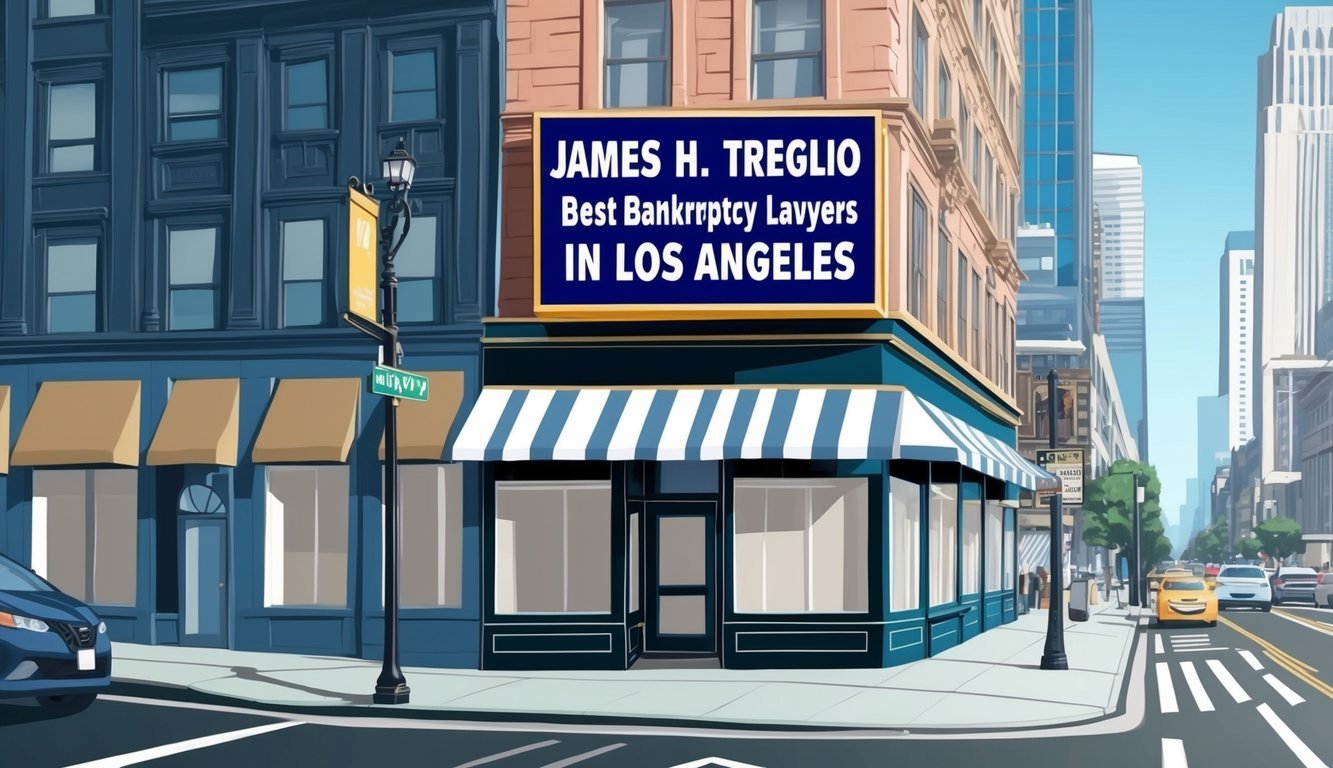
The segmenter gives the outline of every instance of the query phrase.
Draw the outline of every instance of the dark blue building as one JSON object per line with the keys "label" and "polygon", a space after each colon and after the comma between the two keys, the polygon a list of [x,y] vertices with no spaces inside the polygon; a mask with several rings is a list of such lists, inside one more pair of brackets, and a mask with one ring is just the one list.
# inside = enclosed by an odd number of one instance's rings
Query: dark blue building
{"label": "dark blue building", "polygon": [[431,400],[402,406],[403,650],[405,663],[473,667],[479,664],[479,466],[444,462],[446,441],[478,391],[480,321],[493,304],[502,13],[490,0],[253,0],[13,0],[0,17],[0,450],[0,549],[96,607],[116,640],[379,657],[381,650],[381,445],[384,399],[366,391],[377,348],[339,319],[347,304],[347,177],[379,183],[379,160],[402,136],[418,161],[411,233],[398,259],[405,368],[430,374]]}

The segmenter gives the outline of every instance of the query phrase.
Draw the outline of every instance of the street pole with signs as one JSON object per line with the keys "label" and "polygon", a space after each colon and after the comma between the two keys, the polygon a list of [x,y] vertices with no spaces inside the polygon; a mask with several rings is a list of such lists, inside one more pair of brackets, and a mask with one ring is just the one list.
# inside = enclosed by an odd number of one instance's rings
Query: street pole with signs
{"label": "street pole with signs", "polygon": [[[393,196],[387,205],[390,219],[379,226],[379,248],[383,261],[380,286],[383,296],[382,323],[374,320],[374,258],[370,243],[380,204],[372,197],[373,188],[353,177],[349,181],[349,311],[343,319],[377,340],[381,346],[381,365],[376,366],[370,380],[370,391],[387,397],[384,428],[384,508],[383,545],[384,581],[384,648],[382,669],[372,698],[375,704],[409,704],[410,691],[400,666],[398,634],[399,597],[400,509],[398,486],[397,410],[401,397],[425,401],[428,395],[426,377],[399,370],[400,358],[397,323],[397,281],[393,259],[409,233],[411,213],[406,197],[415,173],[415,161],[400,138],[396,148],[383,160],[383,175]],[[394,243],[400,216],[404,226]],[[366,268],[368,250],[370,268]]]}
{"label": "street pole with signs", "polygon": [[[1064,596],[1063,559],[1064,540],[1063,529],[1063,494],[1061,490],[1050,497],[1050,591],[1047,633],[1040,668],[1046,670],[1068,670],[1068,663],[1064,646],[1063,629]],[[1060,404],[1057,373],[1053,368],[1047,376],[1047,411],[1049,430],[1049,447],[1053,452],[1058,447],[1058,412]]]}

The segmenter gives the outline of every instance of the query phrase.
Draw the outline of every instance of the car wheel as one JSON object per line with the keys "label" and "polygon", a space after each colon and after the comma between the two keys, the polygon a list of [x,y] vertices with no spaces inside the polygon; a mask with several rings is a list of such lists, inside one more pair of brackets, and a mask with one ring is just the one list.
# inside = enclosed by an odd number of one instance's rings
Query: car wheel
{"label": "car wheel", "polygon": [[1206,622],[1208,627],[1214,627],[1217,625],[1217,621],[1215,620],[1214,620]]}
{"label": "car wheel", "polygon": [[40,696],[36,698],[41,707],[51,713],[63,716],[76,714],[87,709],[97,698],[97,694],[69,694],[57,696]]}
{"label": "car wheel", "polygon": [[1263,612],[1269,612],[1271,609],[1271,605],[1264,605],[1260,607]]}

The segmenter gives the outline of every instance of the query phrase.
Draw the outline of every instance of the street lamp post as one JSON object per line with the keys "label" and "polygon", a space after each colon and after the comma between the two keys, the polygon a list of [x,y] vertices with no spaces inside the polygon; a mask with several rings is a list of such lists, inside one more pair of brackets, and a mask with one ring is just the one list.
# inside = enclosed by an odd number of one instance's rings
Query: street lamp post
{"label": "street lamp post", "polygon": [[[1067,670],[1068,666],[1063,637],[1063,581],[1063,522],[1062,493],[1058,491],[1050,499],[1050,525],[1051,533],[1050,562],[1051,566],[1048,623],[1044,652],[1040,661],[1040,669]],[[1052,368],[1047,377],[1047,404],[1049,432],[1049,448],[1055,450],[1058,444],[1058,379],[1056,371]]]}
{"label": "street lamp post", "polygon": [[[376,684],[373,700],[375,704],[407,704],[410,698],[410,691],[399,663],[398,623],[399,603],[400,506],[398,481],[397,396],[386,402],[384,430],[384,515],[383,538],[384,588],[384,647],[382,669]],[[380,224],[379,245],[383,263],[380,286],[383,296],[382,323],[384,331],[381,341],[383,365],[400,367],[400,346],[397,340],[397,281],[394,260],[410,229],[411,211],[406,199],[415,173],[416,161],[400,138],[396,147],[383,161],[383,174],[392,197],[387,204],[388,220]],[[374,190],[352,178],[348,183],[369,196]],[[394,238],[401,215],[403,227],[395,243]]]}

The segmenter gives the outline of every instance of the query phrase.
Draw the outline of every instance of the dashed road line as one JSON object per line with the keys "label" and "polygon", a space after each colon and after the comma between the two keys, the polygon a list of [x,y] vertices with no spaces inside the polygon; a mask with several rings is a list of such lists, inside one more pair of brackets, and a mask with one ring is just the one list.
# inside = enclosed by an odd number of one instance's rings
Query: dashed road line
{"label": "dashed road line", "polygon": [[1162,768],[1189,768],[1183,741],[1179,739],[1164,738],[1161,740],[1162,746]]}
{"label": "dashed road line", "polygon": [[564,768],[616,750],[626,746],[626,743],[616,743],[586,752],[558,761],[546,764],[541,768]]}
{"label": "dashed road line", "polygon": [[238,730],[215,734],[170,744],[162,745],[133,752],[78,764],[69,768],[117,768],[165,758],[174,755],[264,734],[303,724],[302,721],[289,720]]}
{"label": "dashed road line", "polygon": [[1156,676],[1158,687],[1160,711],[1164,714],[1169,713],[1179,713],[1179,707],[1170,673],[1169,663],[1159,661],[1156,665]]}
{"label": "dashed road line", "polygon": [[1272,710],[1267,704],[1259,704],[1258,710],[1262,717],[1279,736],[1282,741],[1296,756],[1304,768],[1329,768]]}
{"label": "dashed road line", "polygon": [[1154,636],[1155,643],[1154,644],[1155,654],[1161,655],[1165,653],[1162,635],[1159,634]]}
{"label": "dashed road line", "polygon": [[457,766],[453,768],[472,768],[503,760],[538,749],[558,744],[558,740],[551,739],[493,754]]}
{"label": "dashed road line", "polygon": [[1236,703],[1242,703],[1250,700],[1249,696],[1226,668],[1220,660],[1214,659],[1208,659],[1207,665]]}
{"label": "dashed road line", "polygon": [[1210,712],[1215,710],[1210,698],[1204,688],[1193,662],[1182,662],[1181,667],[1184,678],[1197,706],[1201,712]]}
{"label": "dashed road line", "polygon": [[1252,652],[1246,649],[1241,649],[1239,652],[1240,656],[1246,661],[1253,670],[1258,671],[1263,669],[1261,662],[1256,658]]}
{"label": "dashed road line", "polygon": [[1264,680],[1287,701],[1290,705],[1294,706],[1306,701],[1282,682],[1270,673],[1263,676]]}

